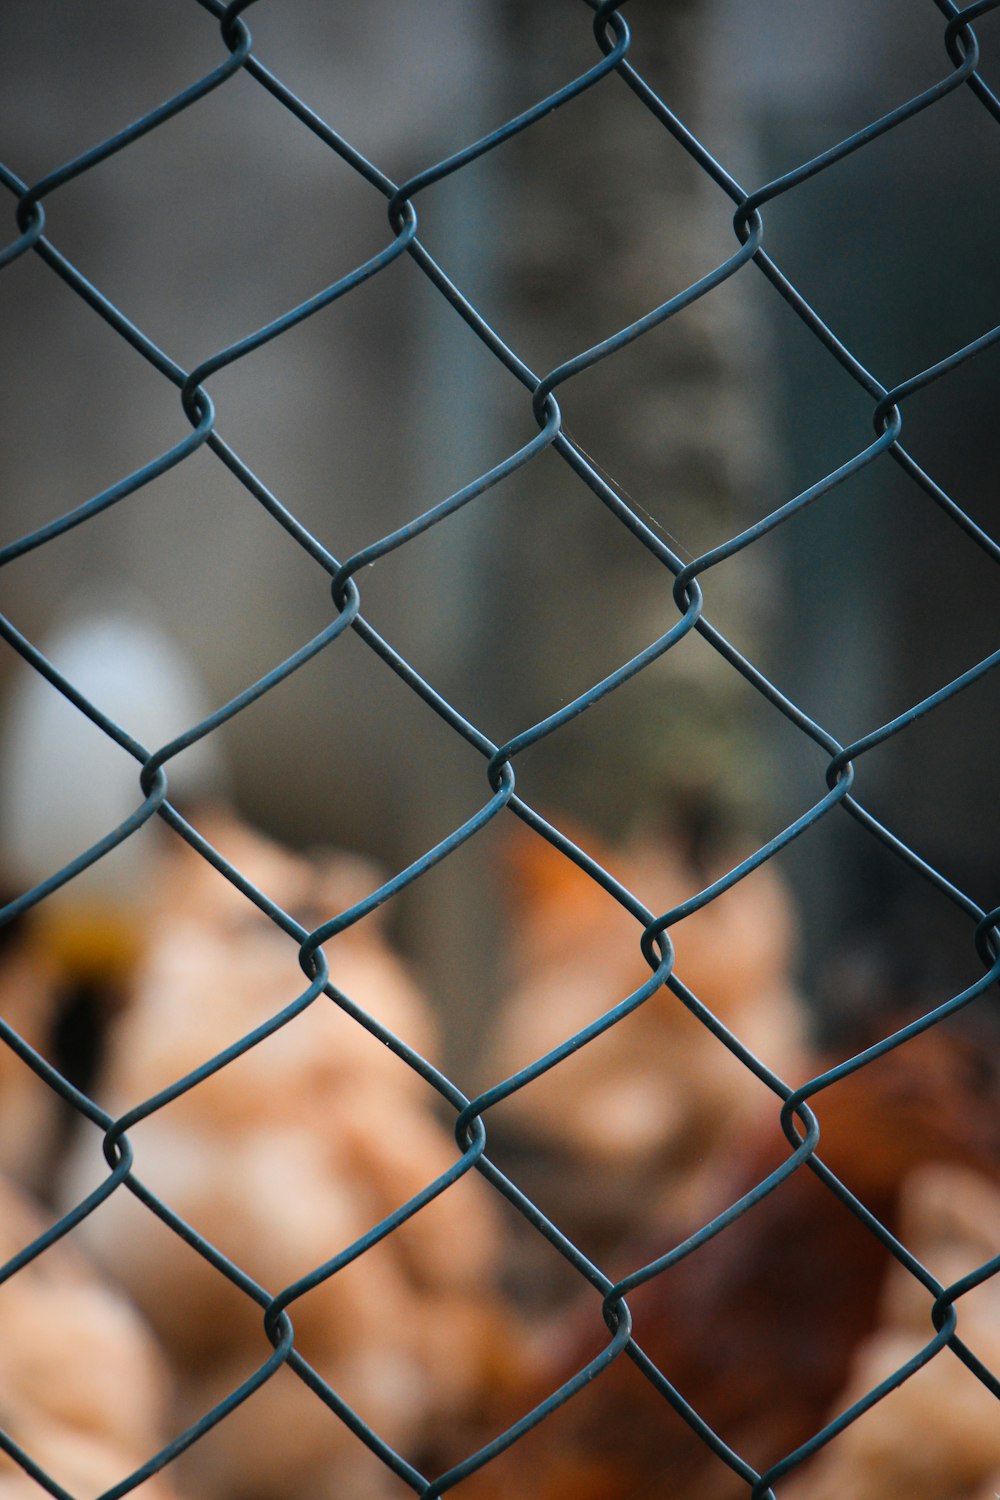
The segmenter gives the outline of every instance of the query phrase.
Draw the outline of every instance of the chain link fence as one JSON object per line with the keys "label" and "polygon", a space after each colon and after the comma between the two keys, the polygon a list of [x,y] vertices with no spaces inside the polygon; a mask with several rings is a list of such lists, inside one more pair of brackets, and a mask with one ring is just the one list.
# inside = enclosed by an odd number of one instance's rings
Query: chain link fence
{"label": "chain link fence", "polygon": [[[998,0],[980,0],[964,9],[940,0],[941,77],[876,118],[762,186],[741,185],[632,63],[642,32],[638,20],[634,42],[624,10],[616,2],[572,7],[592,58],[570,78],[532,99],[513,118],[464,144],[454,139],[433,163],[396,182],[257,55],[252,32],[258,10],[247,0],[199,0],[189,8],[201,27],[212,18],[215,40],[204,44],[204,69],[164,101],[61,164],[28,181],[17,162],[0,166],[16,226],[0,259],[7,284],[32,262],[57,300],[69,298],[138,358],[148,378],[175,403],[174,430],[140,464],[87,497],[77,495],[58,515],[38,521],[0,546],[0,563],[14,571],[79,528],[99,528],[155,491],[163,476],[190,471],[195,492],[210,462],[226,472],[277,544],[295,549],[296,579],[321,580],[330,605],[310,636],[296,639],[277,664],[164,743],[141,743],[129,721],[114,718],[50,659],[13,617],[0,619],[0,633],[13,652],[135,763],[136,804],[125,820],[9,902],[2,913],[12,929],[158,821],[197,858],[191,886],[208,874],[206,891],[226,883],[280,935],[282,959],[295,958],[303,972],[299,992],[285,996],[272,986],[267,1014],[113,1114],[58,1064],[47,1047],[31,1044],[31,1026],[17,1026],[8,1012],[0,1032],[18,1067],[61,1098],[95,1141],[102,1141],[104,1176],[42,1231],[10,1247],[3,1274],[9,1292],[104,1212],[131,1199],[134,1216],[114,1230],[121,1242],[153,1225],[164,1242],[179,1243],[210,1286],[231,1288],[236,1321],[252,1314],[261,1351],[250,1367],[193,1399],[182,1429],[102,1493],[108,1499],[183,1472],[183,1454],[211,1446],[268,1385],[308,1396],[310,1416],[288,1418],[292,1434],[319,1421],[319,1452],[332,1428],[347,1444],[329,1452],[330,1493],[363,1497],[409,1491],[427,1500],[449,1492],[606,1496],[685,1492],[658,1425],[671,1412],[706,1466],[696,1480],[712,1496],[728,1481],[755,1500],[791,1492],[798,1468],[828,1448],[834,1453],[869,1413],[929,1367],[959,1361],[966,1371],[971,1401],[1000,1395],[995,1365],[963,1336],[963,1306],[1000,1271],[1000,1253],[963,1267],[950,1281],[932,1272],[881,1211],[877,1195],[856,1194],[825,1159],[821,1130],[837,1086],[855,1080],[862,1110],[865,1082],[890,1055],[919,1056],[919,1039],[961,1012],[989,1005],[991,988],[1000,974],[999,909],[975,899],[914,839],[883,819],[865,802],[865,759],[980,681],[1000,662],[1000,650],[973,662],[846,742],[837,724],[818,722],[718,625],[712,598],[717,590],[730,614],[726,563],[767,547],[766,538],[794,527],[808,507],[835,507],[842,488],[864,472],[903,475],[915,528],[934,509],[981,559],[1000,561],[1000,548],[983,523],[913,455],[904,440],[907,403],[964,368],[1000,340],[995,326],[890,385],[864,366],[767,247],[767,216],[806,185],[890,134],[904,138],[914,120],[947,108],[959,96],[967,109],[1000,124],[1000,102],[985,80],[977,22],[986,23]],[[168,320],[153,318],[155,337],[59,246],[59,204],[62,196],[99,179],[99,168],[136,150],[151,133],[196,121],[210,99],[223,108],[237,89],[242,109],[252,89],[265,97],[287,134],[289,163],[297,150],[322,153],[350,181],[357,214],[382,216],[365,254],[334,280],[213,351],[183,364],[172,350]],[[289,1284],[267,1286],[178,1210],[169,1192],[147,1183],[143,1132],[231,1071],[259,1057],[261,1098],[279,1045],[329,1001],[353,1032],[373,1039],[399,1089],[447,1121],[457,1144],[363,1231],[333,1237],[320,1258]],[[647,1006],[681,1007],[712,1046],[741,1064],[770,1096],[786,1142],[783,1155],[677,1241],[637,1253],[621,1274],[609,1275],[514,1168],[503,1170],[491,1154],[490,1120]],[[423,204],[434,188],[474,172],[517,138],[539,130],[554,111],[575,110],[586,131],[588,107],[613,93],[619,110],[637,111],[656,136],[653,152],[684,162],[706,194],[731,217],[731,242],[719,256],[703,255],[695,275],[671,295],[585,346],[530,363],[487,309],[491,290],[475,274],[476,255],[492,260],[499,219],[485,220],[479,237],[452,215],[452,234],[476,291],[452,270],[448,235],[425,234]],[[348,942],[463,850],[478,843],[491,861],[495,825],[517,819],[532,847],[551,851],[557,867],[579,872],[587,892],[625,918],[649,974],[626,995],[606,992],[595,1019],[473,1096],[463,1090],[460,1067],[442,1071],[413,1043],[413,1030],[394,1026],[377,1000],[363,1004],[351,989]],[[369,310],[383,296],[397,308],[403,270],[409,295],[432,299],[474,353],[475,371],[489,366],[489,400],[500,390],[520,421],[520,435],[472,478],[424,507],[399,484],[400,510],[382,532],[342,543],[335,515],[314,506],[307,521],[294,494],[276,493],[225,435],[227,403],[214,394],[246,362],[306,326],[320,327],[329,309],[353,302],[364,331]],[[563,418],[590,371],[627,359],[626,351],[752,282],[754,305],[778,298],[825,360],[852,384],[869,420],[868,433],[797,493],[727,521],[726,534],[692,555],[672,533],[672,510],[661,496],[650,513],[583,447]],[[431,723],[466,760],[475,760],[482,789],[475,806],[427,838],[392,877],[353,892],[342,906],[325,892],[306,922],[291,913],[280,870],[272,887],[226,853],[229,843],[172,794],[174,762],[274,694],[313,663],[352,651],[363,672],[392,679],[406,691],[406,727],[388,735],[397,775],[405,778],[411,724]],[[642,1296],[690,1269],[744,1217],[763,1226],[792,1183],[814,1183],[825,1205],[860,1226],[918,1292],[926,1331],[916,1345],[838,1411],[759,1462],[734,1446],[725,1422],[700,1409],[685,1384],[683,1362],[658,1361],[644,1343]],[[975,951],[977,975],[886,1034],[797,1083],[776,1071],[685,977],[684,923],[727,897],[800,840],[798,871],[806,870],[816,832],[847,819],[962,923],[966,948]],[[499,740],[364,608],[373,566],[407,551],[414,556],[433,536],[461,536],[462,516],[503,508],[505,493],[517,488],[520,504],[552,484],[564,486],[573,514],[597,510],[653,572],[662,617],[629,655],[583,686],[567,668],[566,681],[530,724]],[[430,1221],[446,1203],[459,1205],[441,1233],[459,1262],[480,1202],[462,1194],[473,1184],[561,1264],[590,1301],[590,1343],[603,1315],[604,1333],[597,1349],[540,1385],[507,1373],[512,1392],[445,1433],[395,1434],[363,1403],[356,1405],[309,1358],[295,1333],[315,1295],[345,1283],[364,1264],[377,1265],[387,1243]],[[657,663],[686,658],[685,671],[696,682],[735,684],[753,696],[757,718],[781,722],[816,763],[814,786],[783,826],[701,885],[694,880],[667,909],[650,904],[649,894],[613,874],[596,843],[550,813],[518,783],[522,757],[569,740],[582,715],[647,679]],[[642,1412],[652,1454],[645,1488],[615,1450],[615,1422],[630,1434],[630,1418],[613,1406],[596,1422],[601,1453],[584,1469],[564,1474],[562,1491],[541,1458],[519,1474],[518,1454],[558,1426],[573,1398],[594,1400],[630,1364],[636,1371],[627,1407]],[[476,621],[477,568],[461,573],[461,544],[435,564],[439,588],[451,600],[449,630],[480,629]],[[62,1500],[72,1492],[32,1449],[29,1426],[0,1434],[14,1471]],[[471,1337],[480,1361],[485,1347],[524,1335],[522,1315],[534,1322],[526,1271],[509,1265],[510,1319],[505,1335],[482,1326]],[[443,1363],[455,1385],[473,1383],[462,1365],[469,1347],[442,1320]],[[378,1092],[376,1133],[402,1135],[410,1128],[395,1094]],[[463,923],[446,910],[437,922],[466,964],[463,974],[477,972]],[[747,775],[747,740],[736,729],[722,770],[735,782]],[[448,411],[428,409],[438,428],[420,439],[430,449],[453,440]],[[460,377],[450,393],[467,421],[478,376]],[[296,1212],[288,1201],[264,1203],[264,1236]],[[693,733],[678,742],[689,764],[680,768],[680,782],[707,752]],[[699,1330],[725,1364],[728,1328],[713,1323]],[[157,1040],[191,1022],[191,1012],[166,1013]],[[942,1114],[974,1112],[967,1097],[945,1094]],[[884,1122],[888,1134],[909,1130],[904,1104]],[[523,564],[537,584],[549,560],[526,555]],[[472,998],[463,1023],[471,1032],[482,1025]],[[817,590],[823,586],[824,558],[813,557]],[[764,1337],[786,1345],[795,1325]],[[745,1369],[731,1373],[751,1386],[752,1350]],[[476,1262],[470,1251],[471,1300],[476,1301]],[[556,183],[548,184],[554,214],[560,207]],[[341,1321],[358,1315],[348,1294]],[[418,616],[426,601],[416,596],[406,608]],[[571,639],[577,622],[552,624]],[[243,942],[237,920],[226,940]],[[192,1296],[188,1315],[197,1323],[199,1305]],[[317,1134],[342,1128],[319,1120]],[[339,1075],[328,1087],[350,1091]],[[207,1135],[215,1128],[211,1115],[201,1124]],[[925,1090],[934,1108],[939,1103],[931,1085]],[[289,1200],[296,1180],[288,1164]]]}

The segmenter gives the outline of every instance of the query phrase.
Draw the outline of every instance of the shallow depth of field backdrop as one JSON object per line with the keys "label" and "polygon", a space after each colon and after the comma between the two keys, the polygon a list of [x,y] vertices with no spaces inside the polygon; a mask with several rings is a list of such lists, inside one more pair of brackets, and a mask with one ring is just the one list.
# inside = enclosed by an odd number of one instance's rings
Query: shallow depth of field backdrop
{"label": "shallow depth of field backdrop", "polygon": [[[47,235],[72,264],[186,371],[335,282],[390,242],[385,197],[242,72],[209,95],[44,198]],[[323,546],[342,561],[469,484],[537,434],[529,392],[475,335],[405,254],[347,295],[206,379],[225,441]],[[642,317],[736,253],[731,198],[614,75],[414,197],[420,240],[506,345],[542,376]],[[749,262],[701,298],[557,389],[564,430],[639,520],[685,564],[727,541],[844,464],[873,441],[873,400]],[[651,643],[679,619],[668,568],[549,450],[357,576],[364,615],[442,696],[498,746],[550,716]],[[884,725],[988,656],[997,643],[996,562],[885,454],[705,577],[705,615],[809,716],[845,746]],[[1000,318],[1000,123],[964,85],[763,207],[764,248],[854,357],[889,390],[987,333]],[[612,844],[639,828],[698,857],[706,847],[748,856],[824,796],[826,757],[695,633],[515,760],[518,794],[542,814]],[[127,594],[187,653],[213,706],[229,699],[331,621],[329,578],[205,446],[133,495],[3,568],[3,614],[38,643],[83,599]],[[439,0],[427,5],[260,0],[245,12],[259,58],[387,177],[400,184],[533,105],[600,60],[582,0]],[[956,67],[942,43],[947,5],[851,0],[754,6],[734,0],[631,0],[632,63],[721,165],[747,190],[772,181],[949,75]],[[485,760],[349,632],[218,732],[241,814],[294,847],[333,843],[400,871],[470,817],[489,797]],[[185,436],[179,393],[30,252],[0,274],[0,541],[15,540],[116,482]],[[7,1],[0,13],[0,161],[31,184],[186,86],[224,58],[216,16],[193,0]],[[966,914],[837,809],[774,858],[795,898],[799,975],[820,1034],[833,1036],[885,1008],[917,1015],[981,976]],[[998,697],[990,672],[860,761],[857,788],[866,808],[987,912],[996,902]],[[505,987],[504,868],[492,830],[474,838],[389,903],[392,939],[416,966],[443,1022],[447,1060],[460,1084]],[[995,418],[1000,346],[992,344],[902,403],[906,447],[986,535],[998,529]],[[1000,26],[983,5],[976,21],[986,77]],[[5,650],[0,689],[19,665]]]}

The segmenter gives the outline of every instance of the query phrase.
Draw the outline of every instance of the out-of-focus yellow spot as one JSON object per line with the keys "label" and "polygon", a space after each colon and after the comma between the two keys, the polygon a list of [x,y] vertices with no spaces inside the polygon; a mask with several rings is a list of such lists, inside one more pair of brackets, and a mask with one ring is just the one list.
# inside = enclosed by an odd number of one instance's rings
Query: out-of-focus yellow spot
{"label": "out-of-focus yellow spot", "polygon": [[142,929],[135,910],[98,900],[76,900],[45,904],[34,913],[33,941],[68,979],[97,986],[113,985],[123,980],[133,969],[143,945]]}

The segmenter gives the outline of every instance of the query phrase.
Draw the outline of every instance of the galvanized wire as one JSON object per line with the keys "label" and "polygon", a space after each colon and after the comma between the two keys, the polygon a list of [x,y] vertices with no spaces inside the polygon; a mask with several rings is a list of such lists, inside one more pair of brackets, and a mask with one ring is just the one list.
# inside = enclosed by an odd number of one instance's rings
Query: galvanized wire
{"label": "galvanized wire", "polygon": [[[127,1191],[260,1309],[270,1348],[252,1375],[103,1497],[115,1500],[170,1463],[286,1365],[421,1500],[443,1495],[515,1443],[624,1354],[757,1500],[773,1500],[775,1484],[928,1362],[950,1349],[996,1397],[1000,1382],[960,1338],[960,1300],[1000,1269],[1000,1254],[950,1286],[942,1285],[825,1164],[819,1151],[822,1095],[827,1088],[980,999],[1000,976],[1000,906],[986,911],[858,799],[860,759],[979,680],[1000,662],[996,650],[893,718],[847,744],[792,701],[712,623],[704,611],[711,571],[777,529],[869,465],[890,459],[994,563],[1000,546],[901,443],[906,400],[1000,340],[1000,324],[892,387],[867,370],[764,249],[766,209],[779,198],[964,88],[1000,124],[1000,103],[980,72],[980,48],[972,23],[1000,3],[982,0],[961,10],[949,0],[934,0],[945,21],[941,80],[780,177],[749,191],[720,164],[629,62],[630,32],[616,0],[586,0],[597,51],[594,65],[505,124],[397,185],[288,88],[255,53],[247,18],[253,0],[197,0],[219,23],[222,60],[159,107],[32,183],[0,165],[0,180],[15,202],[16,233],[0,256],[0,268],[33,254],[178,392],[187,432],[164,452],[55,519],[0,547],[0,564],[10,563],[128,499],[205,446],[330,580],[332,618],[326,627],[230,701],[165,745],[146,747],[81,693],[10,620],[0,617],[0,633],[9,646],[138,764],[136,806],[126,820],[0,912],[6,922],[40,903],[158,817],[296,943],[306,986],[268,1020],[160,1092],[114,1120],[0,1019],[1,1038],[43,1082],[104,1136],[105,1181],[3,1267],[0,1281],[13,1277],[117,1192]],[[62,189],[243,72],[385,201],[388,225],[383,247],[334,283],[187,370],[137,326],[65,256],[47,234],[46,203]],[[459,490],[341,560],[268,488],[220,433],[208,384],[213,376],[378,276],[406,255],[525,395],[538,434]],[[261,1287],[143,1183],[128,1131],[288,1025],[323,996],[386,1046],[453,1110],[457,1151],[451,1166],[372,1229],[286,1288]],[[422,1474],[345,1402],[295,1348],[295,1302],[359,1258],[470,1171],[480,1173],[591,1288],[610,1335],[601,1351],[512,1425],[441,1475]],[[419,238],[419,195],[589,90],[624,88],[733,205],[734,250],[674,296],[546,373],[536,372],[485,318]],[[170,762],[339,641],[349,630],[370,650],[374,672],[385,666],[485,762],[482,802],[475,813],[365,898],[308,931],[217,851],[169,800]],[[419,673],[363,615],[361,570],[444,522],[549,450],[670,576],[676,614],[643,649],[565,704],[498,746]],[[874,436],[823,477],[715,547],[688,561],[644,520],[565,431],[557,398],[562,387],[730,280],[759,273],[870,401]],[[640,987],[538,1060],[473,1098],[337,987],[323,945],[407,888],[506,811],[580,868],[631,916],[651,975]],[[811,1172],[929,1293],[928,1340],[918,1352],[804,1443],[761,1473],[727,1444],[634,1340],[627,1295],[699,1249],[802,1169]],[[489,1112],[628,1016],[664,987],[773,1094],[790,1150],[784,1162],[683,1242],[614,1282],[486,1155]],[[714,1015],[675,971],[670,928],[727,891],[823,820],[847,815],[966,917],[983,976],[907,1025],[793,1090]],[[654,912],[517,792],[516,759],[670,651],[694,631],[826,760],[813,803],[730,870],[668,911]],[[0,1432],[0,1446],[50,1494],[69,1500],[68,1493],[10,1436]]]}

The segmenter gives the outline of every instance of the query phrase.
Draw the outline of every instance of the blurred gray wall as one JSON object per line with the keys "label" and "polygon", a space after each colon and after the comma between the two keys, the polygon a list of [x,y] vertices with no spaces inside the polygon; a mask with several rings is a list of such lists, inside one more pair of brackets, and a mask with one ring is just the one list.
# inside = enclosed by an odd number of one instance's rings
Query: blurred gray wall
{"label": "blurred gray wall", "polygon": [[[383,199],[244,76],[49,198],[51,240],[173,358],[190,367],[328,284],[388,242]],[[533,435],[528,398],[406,259],[341,302],[209,381],[222,433],[273,492],[341,558],[465,484]],[[486,317],[539,375],[648,311],[732,253],[731,204],[614,78],[418,199],[422,239]],[[443,694],[498,742],[520,732],[618,665],[676,619],[667,576],[564,466],[550,455],[360,577],[365,613]],[[835,467],[870,440],[870,406],[749,267],[709,297],[563,388],[566,427],[630,503],[684,558],[705,551]],[[885,461],[705,581],[707,613],[798,702],[844,741],[890,718],[992,649],[997,633],[993,566]],[[996,322],[997,128],[965,90],[767,208],[766,246],[859,357],[887,384],[907,377]],[[301,0],[247,12],[261,58],[396,181],[445,156],[594,64],[589,12],[578,1],[369,5],[352,11]],[[4,570],[5,610],[34,639],[42,639],[83,590],[124,578],[196,663],[212,702],[223,702],[328,621],[327,580],[210,454],[202,452],[120,506]],[[947,73],[935,6],[632,2],[633,62],[671,106],[748,188],[782,173]],[[574,814],[614,838],[639,821],[689,842],[720,835],[746,847],[801,812],[821,791],[822,759],[696,638],[518,762],[519,789],[544,810]],[[350,636],[225,731],[240,807],[264,827],[299,844],[335,840],[401,868],[472,813],[488,795],[482,761]],[[154,457],[187,431],[176,393],[31,255],[1,275],[0,505],[5,539],[46,521]],[[2,159],[28,181],[47,172],[205,72],[224,56],[214,20],[189,0],[147,8],[128,0],[10,0],[0,13]],[[899,983],[947,984],[969,942],[927,906],[924,888],[843,818],[829,820],[781,860],[799,892],[809,981],[829,988],[841,957],[870,950]],[[996,701],[989,681],[865,761],[858,789],[905,838],[988,905],[993,875]],[[493,829],[420,884],[397,908],[398,931],[450,1006],[498,988],[499,842]],[[996,526],[995,460],[990,446],[997,354],[991,352],[906,406],[906,441],[979,522]]]}
{"label": "blurred gray wall", "polygon": [[[888,387],[908,379],[1000,323],[1000,272],[998,266],[1000,128],[965,87],[766,209],[766,247],[854,354]],[[845,743],[893,718],[995,650],[1000,619],[995,567],[891,461],[883,459],[782,531],[778,550],[787,589],[787,614],[768,646],[775,675],[797,701]],[[934,3],[802,5],[786,0],[762,9],[719,0],[712,7],[715,64],[742,94],[760,182],[776,177],[948,76],[953,66],[943,46],[945,20]],[[887,995],[908,1005],[944,999],[981,973],[966,919],[845,817],[804,838],[787,858],[805,924],[805,966],[831,1012],[872,1009]],[[996,676],[991,676],[859,762],[857,792],[872,812],[987,909],[995,903],[998,703]],[[870,404],[773,296],[767,315],[776,374],[772,414],[786,497],[806,487],[871,440]],[[996,537],[1000,521],[994,432],[1000,353],[994,348],[903,404],[903,440],[914,456],[979,525]],[[784,760],[786,797],[798,804],[816,784],[816,767],[789,753]],[[997,20],[977,21],[983,76],[997,88]]]}
{"label": "blurred gray wall", "polygon": [[[388,241],[383,200],[246,77],[240,77],[50,198],[45,207],[51,240],[169,355],[188,368],[334,280]],[[345,300],[210,381],[220,431],[267,486],[341,558],[460,487],[534,433],[528,398],[405,259]],[[729,204],[614,79],[418,200],[422,237],[457,283],[540,375],[647,311],[732,252]],[[365,613],[437,688],[498,741],[523,730],[638,650],[676,618],[667,577],[559,462],[549,455],[458,517],[361,575]],[[247,12],[260,57],[396,181],[446,155],[598,60],[584,6],[441,2],[430,10],[380,1],[352,11],[303,0]],[[147,596],[153,616],[191,655],[214,703],[225,700],[323,626],[330,615],[326,579],[211,455],[203,451],[137,495],[5,570],[5,605],[18,627],[40,640],[86,586],[124,578]],[[486,801],[484,764],[350,637],[240,718],[225,734],[242,809],[265,827],[300,844],[333,839],[401,868]],[[566,425],[649,521],[689,555],[720,539],[759,505],[768,452],[754,298],[725,289],[564,390]],[[187,429],[175,392],[31,255],[0,276],[5,349],[0,470],[4,537],[16,536],[79,503],[181,439]],[[12,0],[1,12],[3,159],[27,181],[48,172],[205,72],[224,56],[211,16],[180,0],[151,9],[123,0],[68,7],[51,0]],[[749,739],[712,655],[695,642],[519,763],[520,786],[545,809],[575,812],[611,835],[680,804],[733,799],[732,745]],[[491,833],[426,879],[401,906],[402,933],[447,1001],[495,988],[496,843]],[[742,135],[743,100],[719,87],[696,26],[703,6],[635,6],[636,60],[678,111],[727,142]],[[717,586],[715,609],[759,639],[769,614],[764,592],[744,586]],[[763,786],[751,776],[735,799],[754,805]]]}

